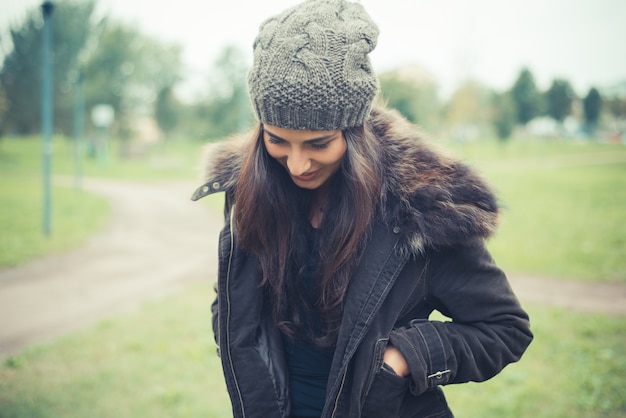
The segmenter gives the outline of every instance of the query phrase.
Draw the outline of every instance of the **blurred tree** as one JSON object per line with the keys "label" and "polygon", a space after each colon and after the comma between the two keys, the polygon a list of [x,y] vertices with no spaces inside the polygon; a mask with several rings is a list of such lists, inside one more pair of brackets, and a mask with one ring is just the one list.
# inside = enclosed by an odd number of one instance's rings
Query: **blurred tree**
{"label": "blurred tree", "polygon": [[434,77],[418,66],[411,65],[383,73],[379,76],[381,87],[381,96],[386,100],[390,107],[394,108],[401,112],[407,119],[428,129],[434,129],[439,122],[440,106],[437,96],[437,86]]}
{"label": "blurred tree", "polygon": [[607,122],[606,127],[612,140],[626,143],[626,82],[625,82],[621,91],[618,89],[609,89],[605,92],[603,92],[603,115],[606,115]]}
{"label": "blurred tree", "polygon": [[[40,8],[36,7],[30,10],[23,24],[10,28],[10,34],[12,49],[5,57],[0,74],[0,84],[5,91],[7,107],[2,125],[19,134],[26,134],[39,131],[40,122],[42,18]],[[71,110],[71,94],[72,70],[76,67],[80,53],[89,38],[92,23],[92,16],[95,6],[95,0],[84,0],[82,1],[61,1],[56,3],[52,18],[54,96],[55,108],[55,125],[71,129],[71,120],[67,122],[68,106]]]}
{"label": "blurred tree", "polygon": [[[2,83],[0,81],[0,141],[5,133],[5,127],[6,119],[5,115],[7,110],[8,104],[5,89]],[[0,57],[3,57],[5,55],[3,49],[2,35],[0,32]],[[1,70],[0,73],[1,75]]]}
{"label": "blurred tree", "polygon": [[575,94],[573,89],[568,81],[561,79],[555,79],[550,88],[546,91],[545,96],[546,110],[548,115],[560,123],[562,123],[567,116],[570,115]]}
{"label": "blurred tree", "polygon": [[613,95],[605,99],[607,105],[607,109],[613,118],[618,119],[626,119],[626,96]]}
{"label": "blurred tree", "polygon": [[492,122],[495,128],[497,136],[501,141],[510,138],[516,123],[516,119],[515,106],[512,98],[510,92],[501,93],[497,92],[492,92]]}
{"label": "blurred tree", "polygon": [[515,105],[517,117],[517,122],[524,125],[532,119],[541,113],[542,101],[541,95],[536,86],[534,77],[528,68],[523,68],[520,73],[511,90],[511,96]]}
{"label": "blurred tree", "polygon": [[446,107],[446,121],[454,130],[454,136],[460,140],[468,140],[477,138],[481,132],[486,126],[490,120],[490,92],[485,86],[476,81],[468,80],[459,87],[453,94],[449,100]]}
{"label": "blurred tree", "polygon": [[489,119],[488,111],[489,95],[489,90],[478,81],[469,80],[462,84],[453,94],[448,102],[446,114],[448,122],[455,124],[469,124],[467,123],[481,124]]}
{"label": "blurred tree", "polygon": [[181,46],[161,43],[139,32],[135,28],[120,22],[106,19],[96,44],[92,45],[84,68],[87,109],[99,104],[109,104],[115,109],[118,134],[125,137],[132,134],[131,120],[139,114],[149,115],[156,111],[158,94],[165,90],[171,90],[180,79],[181,61]]}
{"label": "blurred tree", "polygon": [[234,45],[226,45],[219,53],[213,65],[209,75],[209,95],[214,98],[230,99],[236,96],[236,90],[245,85],[247,68],[245,54],[241,49]]}
{"label": "blurred tree", "polygon": [[247,66],[244,53],[237,46],[227,45],[219,54],[210,73],[209,92],[204,109],[200,108],[196,110],[198,114],[205,117],[203,121],[204,127],[200,133],[201,137],[219,138],[247,128],[253,120],[247,94],[247,87],[246,80]]}
{"label": "blurred tree", "polygon": [[[151,59],[143,61],[144,67],[141,72],[144,73],[151,73],[150,80],[154,81],[152,87],[156,93],[156,98],[154,102],[154,114],[159,128],[164,134],[166,138],[170,136],[178,125],[181,104],[176,97],[174,89],[177,84],[182,80],[181,72],[182,68],[182,47],[177,44],[159,44],[152,42],[149,48],[151,52],[147,55]],[[167,60],[162,58],[167,56]]]}
{"label": "blurred tree", "polygon": [[404,82],[395,77],[392,73],[385,73],[380,75],[381,93],[382,95],[389,105],[391,107],[397,110],[401,113],[408,119],[415,123],[419,123],[418,111],[414,109],[416,107],[415,98],[419,96],[419,90],[417,86]]}
{"label": "blurred tree", "polygon": [[594,134],[597,128],[600,117],[602,106],[602,98],[599,91],[593,86],[583,100],[583,107],[585,128],[586,132],[590,135]]}
{"label": "blurred tree", "polygon": [[136,39],[139,35],[136,31],[116,22],[112,22],[107,19],[104,24],[94,43],[90,47],[83,71],[84,75],[86,108],[90,109],[96,104],[106,104],[112,106],[117,114],[121,113],[123,99],[135,68],[132,46],[137,43]]}
{"label": "blurred tree", "polygon": [[[53,15],[53,64],[55,115],[55,128],[67,134],[72,133],[73,101],[73,88],[79,74],[83,75],[85,91],[86,118],[89,122],[89,111],[95,104],[109,104],[115,109],[117,127],[122,125],[122,131],[128,131],[128,115],[133,112],[153,114],[159,91],[170,89],[180,80],[181,58],[181,46],[162,43],[140,33],[134,27],[117,22],[109,18],[94,20],[93,15],[96,0],[60,0],[55,3]],[[10,30],[12,49],[5,57],[0,74],[0,89],[4,91],[7,103],[5,115],[0,114],[0,126],[20,134],[38,132],[40,123],[41,41],[42,17],[38,7],[31,10],[23,22]]]}
{"label": "blurred tree", "polygon": [[1,139],[5,132],[5,116],[8,105],[5,92],[3,87],[1,83],[0,86],[0,137]]}
{"label": "blurred tree", "polygon": [[166,137],[169,137],[178,124],[179,118],[179,112],[180,104],[177,100],[174,94],[171,86],[164,86],[158,93],[155,105],[155,116],[159,127]]}

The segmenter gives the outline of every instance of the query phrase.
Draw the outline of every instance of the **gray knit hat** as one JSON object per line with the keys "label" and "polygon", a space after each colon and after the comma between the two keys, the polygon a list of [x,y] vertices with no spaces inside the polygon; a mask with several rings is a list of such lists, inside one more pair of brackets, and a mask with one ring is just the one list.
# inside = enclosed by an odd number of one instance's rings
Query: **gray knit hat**
{"label": "gray knit hat", "polygon": [[372,68],[368,55],[376,46],[378,29],[361,5],[343,0],[307,0],[265,21],[261,26],[254,44],[254,62],[248,76],[249,91],[252,104],[260,122],[289,129],[326,130],[343,129],[363,124],[369,115],[374,97],[378,90],[378,80]]}

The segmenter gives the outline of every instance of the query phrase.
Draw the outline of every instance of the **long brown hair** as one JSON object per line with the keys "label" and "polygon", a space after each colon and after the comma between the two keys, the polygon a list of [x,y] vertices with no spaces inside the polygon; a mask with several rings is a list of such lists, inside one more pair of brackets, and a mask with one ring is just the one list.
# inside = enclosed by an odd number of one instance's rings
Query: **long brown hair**
{"label": "long brown hair", "polygon": [[297,187],[286,171],[265,149],[262,125],[256,133],[256,139],[244,160],[235,195],[235,218],[237,234],[241,248],[257,255],[262,272],[262,282],[271,300],[274,317],[281,330],[288,335],[307,335],[320,345],[334,344],[340,324],[344,298],[350,279],[358,262],[380,195],[382,164],[378,140],[367,123],[362,126],[343,131],[347,144],[347,149],[340,169],[331,179],[329,203],[325,211],[314,248],[317,263],[319,299],[316,304],[323,320],[322,335],[312,336],[312,325],[307,323],[302,310],[305,305],[301,283],[294,279],[302,275],[304,267],[311,256],[306,240],[312,196],[312,191]]}

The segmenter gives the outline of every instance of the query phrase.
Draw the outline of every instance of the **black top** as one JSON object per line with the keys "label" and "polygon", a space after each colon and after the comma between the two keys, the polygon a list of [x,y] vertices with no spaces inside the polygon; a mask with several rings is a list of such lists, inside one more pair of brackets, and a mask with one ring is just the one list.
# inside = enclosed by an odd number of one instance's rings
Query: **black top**
{"label": "black top", "polygon": [[301,338],[294,341],[284,338],[290,379],[290,391],[293,415],[297,417],[320,417],[324,406],[327,383],[333,355],[335,348],[321,348],[314,345],[311,341]]}
{"label": "black top", "polygon": [[[326,387],[335,347],[319,347],[312,341],[310,335],[300,335],[294,339],[283,336],[284,345],[288,366],[293,417],[319,417],[324,406],[326,395]],[[307,241],[310,251],[310,256],[301,276],[300,281],[305,302],[309,309],[306,309],[306,318],[311,332],[319,335],[323,329],[321,316],[317,304],[319,296],[319,274],[316,273],[318,260],[314,248],[316,230],[311,227],[308,231]]]}

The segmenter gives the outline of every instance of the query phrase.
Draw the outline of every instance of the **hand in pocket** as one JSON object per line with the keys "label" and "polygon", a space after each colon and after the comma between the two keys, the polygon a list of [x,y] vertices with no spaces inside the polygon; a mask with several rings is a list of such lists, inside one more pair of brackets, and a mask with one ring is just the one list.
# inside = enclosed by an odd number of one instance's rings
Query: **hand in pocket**
{"label": "hand in pocket", "polygon": [[409,378],[404,377],[397,375],[389,365],[384,364],[375,377],[369,392],[366,397],[362,412],[362,417],[380,418],[381,417],[394,417],[398,416],[403,399],[407,392],[409,385]]}

